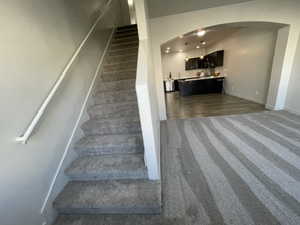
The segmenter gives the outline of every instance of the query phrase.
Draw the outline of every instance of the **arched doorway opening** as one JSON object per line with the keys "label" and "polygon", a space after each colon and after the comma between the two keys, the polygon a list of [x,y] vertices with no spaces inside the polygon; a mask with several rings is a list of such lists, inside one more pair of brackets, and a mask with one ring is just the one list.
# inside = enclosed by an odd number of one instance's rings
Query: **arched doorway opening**
{"label": "arched doorway opening", "polygon": [[161,45],[161,53],[162,71],[164,83],[164,89],[166,93],[166,105],[169,118],[182,118],[204,116],[228,115],[261,111],[268,109],[275,109],[278,99],[278,82],[280,82],[280,73],[289,33],[289,26],[284,24],[265,22],[241,22],[239,23],[223,24],[194,30],[176,37],[166,42]]}

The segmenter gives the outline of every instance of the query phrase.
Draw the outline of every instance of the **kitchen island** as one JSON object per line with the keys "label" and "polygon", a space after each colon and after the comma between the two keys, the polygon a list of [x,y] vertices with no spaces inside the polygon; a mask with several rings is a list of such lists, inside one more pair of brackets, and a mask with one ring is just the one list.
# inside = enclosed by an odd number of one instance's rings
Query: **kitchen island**
{"label": "kitchen island", "polygon": [[222,93],[223,91],[223,82],[225,78],[224,76],[208,76],[204,77],[198,77],[178,80],[178,85],[179,91],[181,96],[186,96],[202,94],[218,93]]}

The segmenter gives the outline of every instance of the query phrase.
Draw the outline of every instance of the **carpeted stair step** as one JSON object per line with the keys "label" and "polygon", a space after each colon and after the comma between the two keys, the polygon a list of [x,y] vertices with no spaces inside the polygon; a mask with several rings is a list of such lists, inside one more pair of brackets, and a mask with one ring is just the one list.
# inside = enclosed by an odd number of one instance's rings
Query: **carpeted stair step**
{"label": "carpeted stair step", "polygon": [[100,92],[109,92],[113,91],[130,90],[135,90],[135,86],[136,80],[134,79],[130,79],[126,80],[122,80],[116,81],[103,82],[101,79],[100,81],[96,83],[95,91],[95,95],[96,94]]}
{"label": "carpeted stair step", "polygon": [[96,119],[92,119],[85,122],[81,127],[81,128],[86,136],[95,135],[100,135],[121,134],[133,134],[140,133],[141,129],[139,117],[121,117],[123,118]]}
{"label": "carpeted stair step", "polygon": [[92,118],[99,118],[97,119],[104,118],[111,118],[130,117],[134,117],[139,115],[138,106],[136,102],[126,102],[124,103],[117,103],[101,105],[96,105],[88,107],[87,111],[91,119]]}
{"label": "carpeted stair step", "polygon": [[118,30],[125,30],[134,28],[137,29],[137,24],[131,24],[129,25],[121,26],[116,29]]}
{"label": "carpeted stair step", "polygon": [[139,44],[139,40],[135,39],[132,40],[124,42],[115,42],[115,43],[113,42],[111,46],[111,49],[118,48],[116,47],[121,47],[121,48],[129,45],[133,45],[138,46]]}
{"label": "carpeted stair step", "polygon": [[119,33],[116,32],[114,36],[114,38],[115,40],[124,38],[133,37],[138,37],[138,31],[136,30],[132,30],[130,31]]}
{"label": "carpeted stair step", "polygon": [[109,50],[108,55],[111,56],[122,56],[120,55],[125,56],[135,54],[137,54],[138,50],[138,47],[129,47],[131,48],[126,48],[113,50]]}
{"label": "carpeted stair step", "polygon": [[58,196],[54,202],[54,207],[59,213],[68,214],[157,214],[161,212],[161,187],[159,182],[144,180],[107,180],[103,181],[73,181],[68,183],[64,189]]}
{"label": "carpeted stair step", "polygon": [[101,79],[103,81],[109,82],[110,81],[126,80],[135,79],[136,77],[136,69],[132,70],[125,70],[121,72],[117,71],[113,72],[107,72],[102,74]]}
{"label": "carpeted stair step", "polygon": [[143,143],[141,134],[127,134],[125,135],[109,135],[101,136],[97,135],[93,136],[86,136],[81,139],[75,144],[74,149],[81,155],[94,155],[117,154],[122,154],[143,153]]}
{"label": "carpeted stair step", "polygon": [[113,64],[124,63],[130,61],[136,61],[137,63],[137,59],[138,57],[137,52],[134,52],[134,53],[123,56],[122,55],[118,56],[120,55],[112,56],[108,56],[105,60],[105,64]]}
{"label": "carpeted stair step", "polygon": [[91,156],[83,156],[73,161],[69,168],[65,169],[65,174],[73,180],[100,180],[123,179],[147,179],[147,171],[144,162],[144,158],[143,154],[115,154],[113,155]]}
{"label": "carpeted stair step", "polygon": [[119,27],[116,29],[116,33],[121,33],[131,31],[138,31],[138,29],[136,25],[128,25],[130,26]]}
{"label": "carpeted stair step", "polygon": [[103,215],[100,214],[96,215],[59,215],[55,221],[54,225],[181,225],[186,224],[181,222],[181,220],[175,217],[173,219],[165,218],[160,215],[123,215]]}
{"label": "carpeted stair step", "polygon": [[93,105],[104,104],[122,103],[127,102],[137,102],[136,90],[122,90],[120,91],[101,92],[98,92],[92,99]]}
{"label": "carpeted stair step", "polygon": [[132,28],[122,29],[116,29],[115,31],[115,35],[125,34],[135,32],[133,33],[138,33],[138,31],[136,27],[130,27]]}
{"label": "carpeted stair step", "polygon": [[118,50],[126,49],[131,48],[138,48],[138,42],[136,41],[134,42],[128,43],[116,44],[112,44],[112,46],[110,48],[111,51]]}
{"label": "carpeted stair step", "polygon": [[135,60],[131,60],[133,61],[128,61],[116,63],[108,64],[108,63],[103,66],[103,72],[121,71],[124,70],[135,70],[137,67],[137,61]]}
{"label": "carpeted stair step", "polygon": [[138,42],[139,40],[138,36],[130,36],[128,37],[127,37],[115,39],[112,40],[112,45],[125,43]]}

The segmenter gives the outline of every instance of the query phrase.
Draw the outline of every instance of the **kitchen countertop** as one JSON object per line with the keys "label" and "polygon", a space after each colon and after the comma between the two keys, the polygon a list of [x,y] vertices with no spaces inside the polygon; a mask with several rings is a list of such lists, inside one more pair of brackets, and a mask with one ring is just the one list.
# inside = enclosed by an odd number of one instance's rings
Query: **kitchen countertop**
{"label": "kitchen countertop", "polygon": [[211,79],[216,79],[225,78],[225,76],[207,76],[203,77],[195,77],[182,79],[183,82],[186,81],[202,80]]}

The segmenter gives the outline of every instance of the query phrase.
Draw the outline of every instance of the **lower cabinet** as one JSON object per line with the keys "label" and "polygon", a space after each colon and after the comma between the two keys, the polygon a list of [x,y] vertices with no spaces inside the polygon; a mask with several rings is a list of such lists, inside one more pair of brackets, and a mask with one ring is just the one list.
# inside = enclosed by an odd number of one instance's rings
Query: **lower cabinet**
{"label": "lower cabinet", "polygon": [[179,80],[178,83],[180,94],[182,96],[187,96],[201,94],[218,93],[222,93],[223,89],[223,84],[224,78],[212,78],[210,79],[188,80]]}

